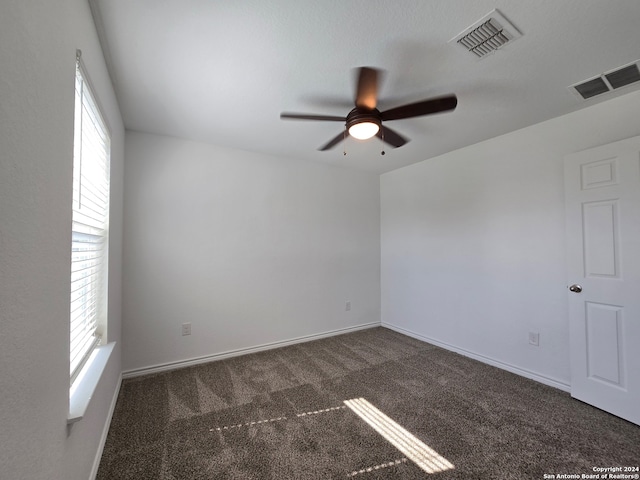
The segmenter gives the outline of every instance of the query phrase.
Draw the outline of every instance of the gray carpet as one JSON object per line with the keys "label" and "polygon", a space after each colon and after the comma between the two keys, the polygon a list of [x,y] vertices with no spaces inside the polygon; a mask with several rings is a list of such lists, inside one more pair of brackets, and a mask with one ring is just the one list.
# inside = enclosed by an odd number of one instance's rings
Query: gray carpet
{"label": "gray carpet", "polygon": [[[380,479],[384,478],[485,479],[543,479],[545,474],[593,474],[593,467],[637,466],[640,462],[640,427],[575,400],[563,392],[383,328],[376,328],[168,372],[124,380],[118,400],[98,473],[97,480],[267,479]],[[413,435],[404,441],[412,452],[419,449],[414,442],[421,442],[441,456],[426,460],[433,465],[453,465],[428,473],[415,461],[354,412],[344,401],[361,397]]]}

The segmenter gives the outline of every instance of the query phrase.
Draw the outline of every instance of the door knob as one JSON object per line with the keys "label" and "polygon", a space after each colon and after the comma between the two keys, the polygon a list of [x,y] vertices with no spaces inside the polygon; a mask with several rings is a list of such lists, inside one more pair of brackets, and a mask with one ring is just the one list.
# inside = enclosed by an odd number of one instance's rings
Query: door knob
{"label": "door knob", "polygon": [[577,284],[574,284],[569,287],[570,292],[579,293],[582,291],[582,287],[581,286]]}

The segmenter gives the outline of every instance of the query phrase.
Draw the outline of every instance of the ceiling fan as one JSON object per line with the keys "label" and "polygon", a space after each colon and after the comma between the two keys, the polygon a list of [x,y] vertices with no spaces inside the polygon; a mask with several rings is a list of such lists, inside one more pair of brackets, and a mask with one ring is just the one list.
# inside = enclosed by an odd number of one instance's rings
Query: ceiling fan
{"label": "ceiling fan", "polygon": [[388,121],[415,117],[454,110],[457,105],[457,96],[451,95],[428,99],[394,108],[381,112],[377,109],[378,81],[380,70],[369,67],[360,67],[358,71],[357,85],[355,99],[355,106],[346,117],[325,115],[289,113],[285,112],[281,113],[280,118],[285,119],[330,121],[338,121],[345,122],[345,130],[339,134],[318,150],[323,151],[329,150],[349,135],[362,140],[368,139],[376,136],[395,148],[403,145],[409,141],[393,130],[381,124]]}

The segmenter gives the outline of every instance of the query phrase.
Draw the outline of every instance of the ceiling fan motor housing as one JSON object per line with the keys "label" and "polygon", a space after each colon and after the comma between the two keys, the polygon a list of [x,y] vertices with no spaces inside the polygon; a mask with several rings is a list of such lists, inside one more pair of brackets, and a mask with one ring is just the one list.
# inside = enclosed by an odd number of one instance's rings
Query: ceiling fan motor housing
{"label": "ceiling fan motor housing", "polygon": [[377,109],[369,109],[357,107],[350,111],[346,118],[346,129],[348,130],[354,125],[365,122],[369,122],[377,124],[381,129],[381,112]]}

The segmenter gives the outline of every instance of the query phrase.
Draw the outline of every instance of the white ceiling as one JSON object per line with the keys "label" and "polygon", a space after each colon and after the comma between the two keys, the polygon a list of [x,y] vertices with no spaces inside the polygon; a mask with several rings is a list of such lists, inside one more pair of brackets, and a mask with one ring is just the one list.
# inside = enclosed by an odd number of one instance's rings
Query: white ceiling
{"label": "white ceiling", "polygon": [[[92,0],[92,8],[127,129],[188,138],[224,146],[305,161],[314,161],[376,172],[385,172],[555,117],[636,89],[634,85],[584,102],[566,87],[640,59],[640,0],[151,0]],[[347,138],[345,157],[341,143],[326,153],[317,150],[342,130],[340,122],[282,121],[278,115],[284,111],[346,116],[353,105],[355,67],[370,66],[386,70],[379,96],[379,110],[444,94],[455,93],[459,100],[455,112],[389,122],[389,126],[412,141],[399,149],[384,147],[377,138],[364,142]],[[522,37],[480,61],[449,40],[496,7],[522,33]]]}

